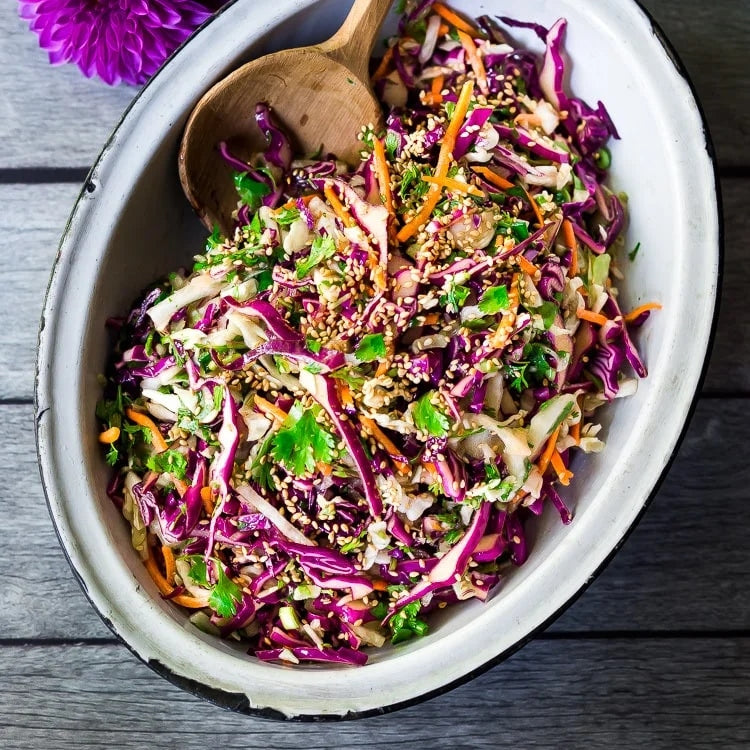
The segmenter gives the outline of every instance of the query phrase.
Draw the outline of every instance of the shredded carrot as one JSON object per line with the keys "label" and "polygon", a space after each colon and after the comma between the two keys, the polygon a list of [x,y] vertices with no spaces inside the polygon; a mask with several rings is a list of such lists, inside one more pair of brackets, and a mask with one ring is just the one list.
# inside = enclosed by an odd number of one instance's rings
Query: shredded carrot
{"label": "shredded carrot", "polygon": [[658,303],[652,302],[640,306],[624,316],[623,320],[627,323],[631,323],[636,320],[645,312],[652,310],[662,310],[662,305]]}
{"label": "shredded carrot", "polygon": [[371,78],[373,82],[377,81],[386,76],[393,57],[393,47],[389,47],[384,54],[377,68],[374,72]]}
{"label": "shredded carrot", "polygon": [[[169,584],[160,571],[149,549],[149,555],[144,564],[149,574],[159,590],[163,595],[168,596],[174,591],[174,587]],[[178,595],[168,600],[189,608],[202,608],[207,605],[194,597],[184,595]]]}
{"label": "shredded carrot", "polygon": [[573,276],[577,275],[578,269],[578,245],[573,228],[572,224],[568,219],[564,219],[562,223],[563,234],[565,243],[572,255],[570,268],[571,274]]}
{"label": "shredded carrot", "polygon": [[576,445],[580,445],[581,438],[582,420],[581,420],[575,424],[571,427],[570,432],[571,437],[576,441]]}
{"label": "shredded carrot", "polygon": [[538,464],[538,470],[543,475],[548,467],[556,448],[556,443],[560,432],[560,428],[559,426],[550,437],[540,458]]}
{"label": "shredded carrot", "polygon": [[163,545],[162,548],[162,552],[165,568],[165,576],[167,583],[174,586],[175,575],[176,571],[174,554],[170,547]]}
{"label": "shredded carrot", "polygon": [[380,139],[375,139],[374,144],[373,151],[375,170],[381,194],[388,212],[391,217],[394,213],[393,199],[390,182],[390,176],[383,143]]}
{"label": "shredded carrot", "polygon": [[273,404],[257,394],[254,394],[254,404],[265,414],[280,422],[284,422],[287,418],[288,414],[274,404]]}
{"label": "shredded carrot", "polygon": [[485,66],[478,52],[476,45],[470,35],[462,30],[458,30],[457,32],[462,45],[466,53],[466,57],[474,73],[480,89],[483,94],[488,94],[489,89],[487,83]]}
{"label": "shredded carrot", "polygon": [[538,224],[540,228],[544,226],[544,221],[538,204],[532,197],[526,188],[522,187],[528,199],[537,220]]}
{"label": "shredded carrot", "polygon": [[440,37],[444,36],[449,33],[450,29],[450,26],[443,21],[440,25],[438,29],[438,37]]}
{"label": "shredded carrot", "polygon": [[380,579],[373,579],[372,582],[373,588],[377,591],[387,591],[388,585],[387,581]]}
{"label": "shredded carrot", "polygon": [[179,496],[183,498],[189,488],[189,485],[183,480],[179,479],[176,477],[172,477],[174,485],[178,491]]}
{"label": "shredded carrot", "polygon": [[214,511],[215,505],[213,501],[213,495],[212,491],[210,487],[202,487],[200,494],[203,506],[208,516],[212,516]]}
{"label": "shredded carrot", "polygon": [[326,184],[324,188],[324,193],[326,198],[333,209],[335,214],[340,218],[346,227],[352,227],[356,226],[356,222],[341,202],[330,184]]}
{"label": "shredded carrot", "polygon": [[324,462],[320,461],[316,463],[316,467],[320,473],[324,476],[330,476],[332,473],[332,467],[328,464]]}
{"label": "shredded carrot", "polygon": [[106,444],[111,444],[117,441],[120,435],[120,430],[117,426],[113,426],[99,434],[99,442]]}
{"label": "shredded carrot", "polygon": [[348,384],[342,381],[338,381],[339,385],[339,393],[342,404],[345,408],[350,408],[354,406],[354,402],[351,390]]}
{"label": "shredded carrot", "polygon": [[479,36],[480,32],[466,21],[440,2],[437,2],[432,5],[432,10],[451,25],[459,30],[475,36]]}
{"label": "shredded carrot", "polygon": [[442,103],[443,99],[442,92],[444,84],[444,75],[439,75],[432,79],[430,98],[430,104],[435,105]]}
{"label": "shredded carrot", "polygon": [[577,318],[602,326],[606,324],[609,320],[606,316],[586,309],[581,309],[577,311]]}
{"label": "shredded carrot", "polygon": [[472,167],[473,171],[483,176],[487,181],[503,190],[507,190],[514,187],[514,184],[496,173],[486,166],[477,166]]}
{"label": "shredded carrot", "polygon": [[[442,141],[441,147],[434,175],[438,179],[447,175],[458,133],[465,119],[473,93],[473,81],[466,81],[463,86],[452,117]],[[430,190],[422,206],[415,216],[405,225],[401,229],[397,236],[398,241],[402,243],[412,237],[429,218],[440,199],[441,193],[440,186],[434,185]]]}
{"label": "shredded carrot", "polygon": [[319,197],[317,193],[313,193],[302,196],[301,199],[305,206],[309,205],[309,204],[314,198]]}
{"label": "shredded carrot", "polygon": [[472,195],[478,197],[484,197],[485,193],[473,185],[466,183],[447,177],[441,177],[423,176],[422,180],[430,184],[447,188],[447,189]]}
{"label": "shredded carrot", "polygon": [[574,475],[565,466],[559,452],[556,450],[552,452],[551,461],[552,466],[556,472],[560,481],[564,486],[568,486]]}
{"label": "shredded carrot", "polygon": [[401,452],[381,429],[375,421],[368,417],[360,416],[359,420],[362,425],[383,447],[389,454],[393,460],[396,468],[401,474],[408,474],[410,470],[408,462],[401,456]]}
{"label": "shredded carrot", "polygon": [[542,122],[540,117],[538,115],[530,113],[521,113],[514,118],[514,122],[523,126],[523,127],[534,126],[541,126]]}
{"label": "shredded carrot", "polygon": [[534,276],[535,273],[539,270],[536,265],[527,260],[522,254],[517,256],[518,263],[521,268],[524,272],[530,276]]}
{"label": "shredded carrot", "polygon": [[157,426],[148,416],[131,408],[127,408],[125,413],[130,420],[143,427],[146,427],[151,432],[152,438],[152,444],[158,454],[167,450],[168,445]]}
{"label": "shredded carrot", "polygon": [[379,364],[374,377],[381,377],[386,374],[388,369],[388,364],[386,360],[382,360]]}
{"label": "shredded carrot", "polygon": [[430,313],[424,316],[424,325],[435,325],[439,323],[440,317],[438,313]]}

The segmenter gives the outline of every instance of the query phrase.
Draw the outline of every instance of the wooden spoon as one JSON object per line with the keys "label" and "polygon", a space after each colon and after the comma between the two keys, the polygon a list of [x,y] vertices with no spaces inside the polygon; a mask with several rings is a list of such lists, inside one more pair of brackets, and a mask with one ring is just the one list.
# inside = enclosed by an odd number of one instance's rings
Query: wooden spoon
{"label": "wooden spoon", "polygon": [[243,160],[265,149],[266,142],[254,119],[255,105],[263,101],[271,105],[275,118],[291,137],[295,154],[313,154],[321,149],[353,165],[358,162],[361,144],[356,138],[362,127],[371,123],[377,127],[382,121],[382,110],[369,84],[368,65],[377,34],[393,0],[356,0],[340,30],[328,41],[315,46],[280,51],[247,63],[213,86],[200,100],[187,122],[179,154],[179,174],[185,194],[202,221],[209,228],[217,224],[226,232],[232,227],[231,213],[236,208],[237,198],[230,171],[217,150],[219,142],[228,140],[231,151]]}

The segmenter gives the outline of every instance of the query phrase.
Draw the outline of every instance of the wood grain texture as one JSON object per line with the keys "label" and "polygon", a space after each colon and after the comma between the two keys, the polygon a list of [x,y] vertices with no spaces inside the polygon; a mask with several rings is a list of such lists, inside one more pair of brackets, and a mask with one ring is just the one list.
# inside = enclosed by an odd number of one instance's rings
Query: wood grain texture
{"label": "wood grain texture", "polygon": [[[0,234],[6,239],[2,253],[5,290],[0,296],[0,393],[0,399],[31,399],[33,394],[33,374],[36,355],[37,331],[45,292],[60,236],[80,188],[71,184],[25,185],[0,185]],[[750,392],[750,370],[740,353],[750,351],[750,323],[744,311],[744,299],[750,284],[750,255],[746,250],[745,239],[750,233],[750,215],[746,210],[750,195],[750,180],[728,179],[723,181],[726,222],[726,262],[723,290],[724,302],[705,389],[713,393]]]}
{"label": "wood grain texture", "polygon": [[[644,519],[607,570],[578,601],[551,627],[554,632],[639,631],[713,631],[750,629],[750,575],[750,546],[745,542],[750,535],[750,517],[747,513],[750,466],[742,462],[728,473],[724,457],[750,437],[748,422],[750,400],[706,401],[702,402],[674,467]],[[109,633],[80,591],[58,545],[36,476],[31,406],[5,406],[0,408],[2,435],[0,442],[0,466],[11,467],[0,486],[0,528],[5,529],[4,542],[0,547],[0,567],[5,573],[5,584],[0,595],[0,639],[68,639],[109,637]]]}
{"label": "wood grain texture", "polygon": [[298,748],[309,750],[392,748],[474,750],[509,748],[600,748],[670,750],[674,748],[744,750],[750,742],[750,696],[736,688],[748,682],[744,666],[750,657],[750,639],[664,641],[660,639],[536,642],[474,681],[438,698],[391,715],[338,724],[283,724],[229,713],[186,694],[156,676],[120,646],[11,647],[0,651],[0,723],[6,746],[15,750],[129,748]]}
{"label": "wood grain texture", "polygon": [[[0,4],[0,124],[0,167],[57,166],[83,167],[91,164],[136,91],[132,86],[111,88],[100,82],[86,80],[75,67],[50,68],[44,52],[38,48],[36,37],[17,16],[15,1]],[[750,15],[744,2],[721,0],[706,4],[693,0],[644,0],[644,4],[664,29],[681,56],[693,78],[710,122],[720,161],[725,166],[750,165],[745,146],[748,130],[747,114],[750,110],[750,88],[747,82],[747,46],[750,39]]]}

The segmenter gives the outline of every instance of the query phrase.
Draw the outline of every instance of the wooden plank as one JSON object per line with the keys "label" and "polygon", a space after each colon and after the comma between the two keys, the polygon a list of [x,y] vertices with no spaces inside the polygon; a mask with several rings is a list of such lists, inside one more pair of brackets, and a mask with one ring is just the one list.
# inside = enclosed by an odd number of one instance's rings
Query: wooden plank
{"label": "wooden plank", "polygon": [[[130,87],[111,88],[100,82],[87,80],[72,65],[56,69],[48,65],[45,53],[38,48],[36,37],[16,15],[17,3],[7,2],[0,5],[0,67],[3,71],[0,93],[0,167],[57,166],[83,167],[91,164],[136,91]],[[722,165],[749,165],[745,147],[746,121],[750,111],[750,89],[746,84],[747,59],[746,50],[750,35],[750,15],[745,4],[730,0],[720,0],[707,4],[694,0],[647,0],[643,3],[653,14],[671,39],[692,75],[710,121]],[[706,51],[720,48],[721,52],[707,62]]]}
{"label": "wooden plank", "polygon": [[[750,567],[750,516],[746,512],[750,479],[750,466],[740,461],[728,472],[725,458],[744,434],[750,436],[748,425],[749,400],[714,401],[702,401],[687,439],[667,481],[642,522],[608,569],[551,629],[558,632],[639,631],[709,631],[750,629],[750,576],[746,575]],[[0,638],[72,638],[105,637],[109,635],[81,593],[58,546],[37,479],[30,406],[0,406],[3,438],[0,442],[0,466],[7,467],[0,489],[0,528],[5,529],[4,542],[0,547],[0,569],[5,570],[4,605],[0,610]]]}
{"label": "wooden plank", "polygon": [[[67,184],[43,185],[0,185],[0,233],[5,240],[1,254],[4,269],[5,291],[0,296],[0,394],[0,399],[28,399],[32,397],[38,325],[45,291],[60,235],[79,190],[79,186]],[[750,197],[750,180],[727,179],[723,182],[726,217],[726,267],[724,279],[724,304],[706,388],[713,392],[733,393],[750,391],[750,370],[745,366],[750,350],[750,322],[744,312],[744,291],[750,287],[750,256],[745,251],[745,239],[750,233],[750,214],[744,209]]]}
{"label": "wooden plank", "polygon": [[534,642],[483,676],[447,694],[388,716],[334,724],[278,723],[232,714],[180,691],[151,672],[121,646],[6,647],[0,656],[0,721],[6,746],[17,750],[101,748],[114,742],[119,749],[151,747],[249,747],[325,749],[332,748],[487,748],[647,748],[654,750],[713,748],[740,750],[750,743],[750,677],[747,667],[750,651],[749,639],[703,640],[648,639],[638,642],[619,640]]}

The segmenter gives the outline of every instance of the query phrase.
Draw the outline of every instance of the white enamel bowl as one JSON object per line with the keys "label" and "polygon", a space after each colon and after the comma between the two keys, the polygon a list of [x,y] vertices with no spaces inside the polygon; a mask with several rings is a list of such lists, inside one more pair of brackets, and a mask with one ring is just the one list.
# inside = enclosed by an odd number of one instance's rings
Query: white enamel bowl
{"label": "white enamel bowl", "polygon": [[[427,637],[374,654],[362,669],[323,667],[290,668],[256,661],[240,649],[197,631],[178,608],[162,600],[130,545],[127,526],[105,494],[108,472],[97,443],[94,410],[107,351],[104,320],[125,310],[147,283],[190,259],[202,246],[203,234],[179,188],[176,164],[178,141],[191,108],[212,83],[248,59],[276,49],[322,41],[338,26],[349,6],[348,0],[238,0],[197,33],[166,65],[136,99],[106,145],[70,218],[51,280],[41,328],[36,395],[38,450],[49,506],[62,545],[89,599],[101,616],[137,656],[176,683],[218,704],[238,710],[291,718],[339,718],[383,712],[434,695],[483,670],[523,644],[580,593],[617,549],[644,509],[676,449],[700,382],[713,325],[720,263],[720,223],[714,166],[699,108],[675,58],[645,13],[632,0],[458,0],[454,6],[466,12],[518,16],[550,25],[560,15],[569,19],[566,47],[573,61],[572,90],[593,103],[604,100],[623,138],[613,146],[613,184],[630,195],[629,247],[640,241],[642,247],[622,286],[626,308],[655,299],[665,307],[647,323],[637,342],[651,371],[635,396],[618,402],[606,411],[606,452],[576,460],[576,481],[566,497],[576,512],[573,524],[564,528],[554,512],[545,514],[535,529],[532,556],[485,606],[473,601],[440,614]],[[530,34],[518,33],[518,38],[531,44]]]}

